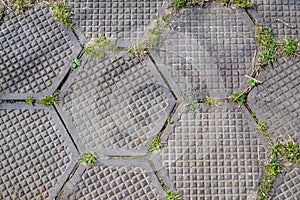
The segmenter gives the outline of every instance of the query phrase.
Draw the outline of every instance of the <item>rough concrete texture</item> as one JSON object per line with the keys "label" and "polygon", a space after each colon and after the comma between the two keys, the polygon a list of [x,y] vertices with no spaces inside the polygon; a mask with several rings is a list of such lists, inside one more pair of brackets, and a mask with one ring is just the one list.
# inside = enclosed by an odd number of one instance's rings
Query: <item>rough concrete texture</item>
{"label": "rough concrete texture", "polygon": [[[192,6],[178,10],[177,15],[165,13],[167,1],[91,1],[67,0],[66,4],[70,7],[74,29],[66,27],[53,16],[48,4],[38,4],[21,14],[6,9],[0,25],[0,199],[163,199],[168,190],[177,191],[182,199],[257,199],[256,195],[267,159],[268,142],[256,128],[256,124],[246,107],[229,102],[227,93],[245,90],[248,80],[244,75],[250,75],[253,69],[253,56],[258,54],[253,33],[256,20],[274,31],[277,40],[288,37],[299,40],[300,4],[298,0],[253,0],[254,5],[247,10],[238,8],[234,5],[224,6],[217,2],[206,3],[204,7]],[[247,100],[249,107],[259,120],[266,122],[272,134],[272,138],[293,139],[299,143],[300,120],[299,115],[299,55],[284,57],[278,56],[274,63],[263,68],[257,79],[263,82],[250,92]],[[288,165],[278,177],[271,192],[271,199],[299,199],[299,168]],[[149,50],[149,54],[144,56],[134,56],[122,51],[130,44],[150,35],[147,31],[153,18],[164,16],[170,19],[164,21],[161,33],[161,44]],[[79,43],[85,45],[90,39],[105,35],[119,47],[118,51],[109,53],[103,59],[91,58],[83,52]],[[203,110],[189,113],[184,112],[185,104],[183,96],[193,87],[198,98],[219,97],[222,104],[217,106],[196,102]],[[39,99],[60,89],[59,105],[47,107],[38,105]],[[97,154],[97,163],[87,165],[79,162],[80,154],[90,152]],[[164,142],[162,149],[151,154],[147,152],[152,140],[157,136]],[[73,61],[78,56],[82,62],[72,73],[68,73]],[[28,95],[33,96],[34,105],[23,104]]]}
{"label": "rough concrete texture", "polygon": [[1,98],[14,99],[20,99],[25,98],[30,95],[39,98],[48,94],[52,94],[57,88],[59,84],[67,73],[74,59],[79,53],[81,49],[74,35],[71,30],[65,27],[60,23],[56,22],[54,17],[50,13],[49,8],[44,5],[38,5],[22,15],[15,13],[11,13],[6,16],[0,26],[0,79],[1,83],[0,88]]}
{"label": "rough concrete texture", "polygon": [[98,164],[91,166],[80,165],[73,178],[67,182],[59,198],[62,199],[111,199],[115,200],[124,199],[162,199],[164,195],[164,191],[146,160],[103,160],[105,161],[100,160]]}
{"label": "rough concrete texture", "polygon": [[280,38],[290,38],[299,39],[300,35],[300,30],[299,32],[300,24],[300,12],[299,14],[300,6],[300,1],[296,0],[253,0],[254,4],[253,8],[248,11],[253,17],[256,21],[273,30],[274,34]]}
{"label": "rough concrete texture", "polygon": [[0,191],[0,199],[53,199],[57,194],[64,184],[77,162],[78,154],[76,149],[66,130],[62,124],[59,118],[53,109],[37,106],[34,107],[25,105],[0,104],[0,129],[1,133],[0,140],[1,151],[0,158]]}
{"label": "rough concrete texture", "polygon": [[145,154],[152,139],[156,136],[163,126],[175,104],[175,99],[167,88],[149,57],[140,58],[122,53],[105,60],[92,59],[84,55],[82,58],[82,67],[75,71],[62,89],[61,95],[62,101],[59,111],[65,117],[71,116],[67,124],[72,130],[73,135],[77,134],[75,141],[84,144],[80,152],[90,151],[108,155],[128,155],[140,153]]}
{"label": "rough concrete texture", "polygon": [[277,61],[271,66],[267,66],[262,72],[258,79],[264,83],[255,88],[249,95],[249,104],[253,112],[262,120],[266,122],[272,133],[274,138],[281,138],[287,140],[293,138],[299,142],[300,120],[299,111],[300,87],[299,83],[300,75],[299,69],[300,65],[300,58],[290,58],[284,59],[282,58]]}
{"label": "rough concrete texture", "polygon": [[278,180],[274,187],[272,199],[279,200],[281,199],[296,200],[300,198],[300,170],[297,166],[297,168],[290,167],[290,168],[285,169],[285,172],[276,180]]}
{"label": "rough concrete texture", "polygon": [[202,112],[192,113],[183,113],[179,121],[176,123],[174,131],[168,137],[167,144],[161,153],[162,167],[166,169],[177,190],[182,194],[184,199],[211,199],[221,197],[225,199],[245,199],[255,193],[259,179],[263,169],[263,163],[265,159],[265,148],[262,144],[267,143],[255,130],[255,124],[246,110],[230,104],[226,104],[219,108],[210,108],[204,107]]}
{"label": "rough concrete texture", "polygon": [[132,42],[137,41],[142,37],[146,27],[150,23],[153,18],[158,17],[158,13],[163,11],[163,0],[155,0],[151,1],[145,0],[137,1],[139,0],[127,1],[111,1],[97,0],[93,1],[67,0],[66,3],[71,9],[74,14],[73,20],[81,37],[82,34],[82,42],[85,43],[92,38],[97,38],[101,36],[105,36],[116,42],[118,45],[127,46]]}
{"label": "rough concrete texture", "polygon": [[[179,19],[175,19],[171,20],[171,25],[176,30],[174,34],[168,33],[165,44],[160,52],[165,62],[175,73],[180,69],[186,69],[189,71],[179,72],[181,78],[184,74],[194,80],[186,86],[201,84],[203,81],[212,85],[206,89],[212,93],[215,89],[223,89],[225,85],[227,92],[234,90],[241,90],[244,86],[247,80],[243,75],[251,73],[252,59],[255,49],[255,44],[253,36],[253,23],[243,10],[232,10],[224,7],[219,4],[211,4],[204,8],[198,7],[182,10]],[[208,80],[197,80],[198,72],[200,77],[204,77]],[[220,91],[216,91],[219,97],[222,96]],[[176,73],[174,78],[177,81]],[[183,64],[188,66],[182,67]],[[219,72],[215,72],[218,68]],[[193,68],[193,70],[188,69]]]}

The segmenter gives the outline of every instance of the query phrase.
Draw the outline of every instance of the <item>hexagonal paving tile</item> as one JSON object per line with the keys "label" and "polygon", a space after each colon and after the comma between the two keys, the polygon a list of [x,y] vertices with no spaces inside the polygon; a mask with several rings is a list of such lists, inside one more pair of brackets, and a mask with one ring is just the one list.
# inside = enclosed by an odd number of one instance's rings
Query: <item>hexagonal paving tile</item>
{"label": "hexagonal paving tile", "polygon": [[57,88],[59,84],[67,73],[70,68],[74,58],[79,54],[81,48],[71,30],[63,26],[60,22],[56,22],[55,18],[51,14],[48,7],[42,4],[40,4],[21,15],[14,13],[6,15],[0,27],[0,89],[1,98],[18,99],[31,95],[37,98],[41,97],[47,94],[52,94]]}
{"label": "hexagonal paving tile", "polygon": [[132,42],[136,41],[142,37],[146,26],[150,23],[151,19],[158,16],[158,12],[162,9],[163,0],[139,0],[125,1],[121,0],[107,1],[101,0],[93,1],[67,0],[66,3],[74,13],[74,22],[84,37],[81,39],[85,39],[97,38],[101,36],[105,36],[118,43],[118,45],[125,46]]}
{"label": "hexagonal paving tile", "polygon": [[212,3],[206,8],[197,7],[183,10],[180,14],[180,18],[171,20],[170,24],[174,28],[175,34],[167,33],[165,44],[161,47],[162,51],[159,52],[165,64],[172,73],[175,81],[184,88],[191,85],[196,85],[205,83],[208,91],[215,92],[216,94],[221,93],[219,90],[225,87],[226,91],[231,90],[242,90],[247,83],[247,78],[244,77],[245,74],[250,75],[252,68],[252,58],[256,48],[254,37],[254,24],[243,10],[239,10],[229,9],[219,4]]}
{"label": "hexagonal paving tile", "polygon": [[151,140],[162,128],[175,104],[175,100],[163,81],[149,57],[139,58],[122,53],[111,58],[101,61],[96,59],[92,59],[85,55],[82,58],[82,63],[80,68],[70,76],[67,82],[63,87],[61,93],[62,104],[59,107],[59,111],[65,120],[69,130],[71,131],[77,143],[82,145],[81,151],[92,151],[98,154],[119,155],[124,155],[145,154]]}
{"label": "hexagonal paving tile", "polygon": [[285,59],[280,59],[276,62],[273,63],[273,66],[268,66],[263,69],[258,79],[264,83],[256,87],[250,94],[248,98],[250,107],[260,120],[266,122],[271,132],[274,137],[280,137],[288,140],[291,137],[296,140],[300,141],[299,133],[300,129],[300,117],[299,113],[300,105],[299,98],[300,100],[300,87],[299,83],[300,75],[299,69],[300,65],[300,59],[294,58],[289,58]]}
{"label": "hexagonal paving tile", "polygon": [[60,121],[56,113],[53,109],[46,107],[22,105],[0,104],[0,147],[0,199],[54,199],[73,169],[78,160],[78,154],[76,149],[66,130]]}
{"label": "hexagonal paving tile", "polygon": [[253,0],[254,5],[254,9],[249,9],[249,11],[257,21],[267,27],[272,29],[275,35],[279,38],[287,38],[291,37],[295,39],[299,39],[300,35],[300,30],[299,32],[300,24],[300,0]]}
{"label": "hexagonal paving tile", "polygon": [[100,160],[98,164],[90,166],[82,165],[79,168],[75,173],[74,177],[69,181],[63,189],[63,193],[61,194],[60,199],[84,199],[88,200],[93,199],[108,199],[112,200],[127,199],[151,199],[155,200],[163,198],[164,192],[155,175],[146,160],[106,160]]}
{"label": "hexagonal paving tile", "polygon": [[288,200],[298,200],[300,197],[300,169],[298,168],[288,168],[284,174],[280,175],[277,179],[277,183],[274,184],[274,193],[272,197],[272,199],[277,200],[287,199]]}
{"label": "hexagonal paving tile", "polygon": [[[248,196],[255,195],[259,179],[263,169],[262,164],[265,157],[265,151],[262,142],[267,143],[265,139],[254,130],[256,126],[254,120],[249,115],[247,110],[228,104],[218,108],[207,108],[203,107],[203,112],[189,113],[182,114],[181,119],[175,124],[175,128],[168,137],[167,146],[162,149],[161,156],[162,161],[159,171],[163,176],[168,176],[184,199],[244,199]],[[159,167],[157,163],[155,167]]]}

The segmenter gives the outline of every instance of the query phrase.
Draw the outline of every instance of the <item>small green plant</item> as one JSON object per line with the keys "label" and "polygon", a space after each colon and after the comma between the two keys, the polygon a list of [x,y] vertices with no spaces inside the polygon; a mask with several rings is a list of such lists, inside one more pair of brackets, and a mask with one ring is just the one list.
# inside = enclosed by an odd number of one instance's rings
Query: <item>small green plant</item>
{"label": "small green plant", "polygon": [[221,99],[219,98],[213,98],[207,97],[205,98],[200,100],[201,104],[202,102],[205,103],[210,106],[218,106],[216,107],[221,106]]}
{"label": "small green plant", "polygon": [[12,0],[11,3],[12,1],[12,5],[13,9],[20,11],[18,12],[23,12],[24,10],[28,8],[34,4],[34,1],[32,0]]}
{"label": "small green plant", "polygon": [[289,38],[285,38],[287,39],[284,39],[284,43],[285,42],[283,46],[284,46],[282,52],[285,55],[291,55],[295,54],[296,51],[298,47],[298,42],[293,39]]}
{"label": "small green plant", "polygon": [[260,120],[259,120],[257,124],[257,130],[259,130],[263,132],[265,132],[267,129],[267,124],[264,122]]}
{"label": "small green plant", "polygon": [[276,145],[277,151],[281,156],[285,158],[288,162],[296,164],[300,164],[300,145],[296,143],[292,140],[289,141],[284,143],[280,143]]}
{"label": "small green plant", "polygon": [[235,2],[233,3],[240,7],[243,8],[247,8],[253,5],[252,4],[252,3],[247,0],[236,0],[232,1]]}
{"label": "small green plant", "polygon": [[93,153],[87,152],[86,152],[82,154],[79,160],[79,161],[83,162],[87,164],[95,164],[97,161],[97,155]]}
{"label": "small green plant", "polygon": [[258,84],[262,84],[262,82],[250,76],[246,75],[244,76],[248,78],[248,86],[252,87],[258,85]]}
{"label": "small green plant", "polygon": [[220,0],[221,3],[225,4],[229,4],[230,0]]}
{"label": "small green plant", "polygon": [[71,15],[70,10],[63,2],[59,2],[52,5],[53,9],[53,12],[56,17],[64,24],[67,25],[71,25]]}
{"label": "small green plant", "polygon": [[186,8],[187,6],[187,2],[188,4],[187,0],[175,0],[174,2],[174,6],[180,8]]}
{"label": "small green plant", "polygon": [[161,142],[160,138],[158,137],[156,137],[151,141],[150,146],[148,150],[149,153],[151,153],[155,151],[156,150],[158,150],[162,148],[165,143]]}
{"label": "small green plant", "polygon": [[236,92],[232,94],[233,93],[229,94],[229,96],[230,100],[240,105],[241,106],[245,104],[246,103],[247,95],[248,94],[246,94],[242,91],[238,92]]}
{"label": "small green plant", "polygon": [[163,199],[166,200],[180,200],[180,195],[176,192],[172,191],[168,191],[166,194],[165,198]]}
{"label": "small green plant", "polygon": [[55,105],[58,104],[58,100],[59,102],[58,98],[59,92],[56,92],[52,95],[47,95],[40,100],[40,103],[45,106]]}
{"label": "small green plant", "polygon": [[152,21],[148,30],[145,34],[144,39],[133,44],[128,47],[128,52],[133,55],[139,56],[143,56],[147,54],[148,53],[147,49],[152,48],[159,45],[162,40],[163,40],[161,36],[163,30],[168,24],[169,23],[166,17],[164,16],[160,18],[156,18],[152,19]]}
{"label": "small green plant", "polygon": [[196,112],[194,111],[199,110],[201,112],[202,110],[199,104],[198,96],[196,92],[196,88],[190,88],[187,93],[183,95],[183,101],[185,109],[185,111],[186,113],[191,112]]}
{"label": "small green plant", "polygon": [[273,32],[269,29],[266,28],[259,24],[256,24],[255,28],[255,32],[256,42],[259,46],[260,50],[259,55],[259,59],[258,61],[260,65],[264,65],[269,64],[274,61],[277,47],[277,45]]}
{"label": "small green plant", "polygon": [[171,119],[167,119],[167,124],[173,124],[175,122]]}
{"label": "small green plant", "polygon": [[106,52],[113,52],[117,50],[117,47],[108,39],[104,36],[102,36],[98,38],[93,40],[87,45],[85,49],[85,53],[90,56],[93,57],[103,58],[104,57]]}
{"label": "small green plant", "polygon": [[29,105],[33,105],[33,100],[32,96],[28,96],[25,100],[25,103]]}
{"label": "small green plant", "polygon": [[81,60],[77,58],[74,58],[71,68],[71,72],[75,70],[81,63]]}

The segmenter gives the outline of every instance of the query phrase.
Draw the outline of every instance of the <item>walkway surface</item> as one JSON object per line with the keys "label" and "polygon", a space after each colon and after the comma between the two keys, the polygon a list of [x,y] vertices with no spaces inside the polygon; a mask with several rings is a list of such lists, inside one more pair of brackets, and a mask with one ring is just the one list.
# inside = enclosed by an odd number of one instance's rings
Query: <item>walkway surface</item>
{"label": "walkway surface", "polygon": [[[257,78],[262,84],[255,86],[248,96],[246,107],[229,101],[227,94],[247,89],[248,79],[245,75],[251,76],[258,50],[254,36],[255,22],[273,30],[276,39],[292,38],[300,41],[300,0],[253,0],[253,5],[246,10],[233,5],[225,6],[218,2],[206,2],[203,6],[195,5],[172,12],[167,8],[168,2],[162,0],[102,1],[65,0],[65,4],[71,9],[73,28],[69,28],[57,20],[47,2],[38,3],[22,13],[11,11],[0,0],[1,10],[5,10],[0,24],[0,199],[11,200],[22,199],[72,199],[164,199],[168,191],[176,191],[181,199],[257,199],[257,191],[264,173],[264,166],[267,162],[269,143],[256,127],[256,122],[251,115],[255,113],[256,117],[266,122],[274,138],[292,139],[300,143],[300,56],[278,56],[273,63],[264,67]],[[270,192],[271,199],[300,199],[300,167],[288,165],[277,178]],[[104,58],[93,58],[83,51],[90,40],[104,36],[118,47],[118,51],[106,53]],[[156,27],[159,31],[159,44],[146,49],[148,54],[135,56],[127,52],[127,46],[149,39]],[[208,98],[220,98],[220,105],[211,106],[196,102],[194,111],[187,113],[187,103],[193,104],[193,96],[200,99]],[[52,95],[59,90],[59,105],[42,106],[37,102],[46,95]],[[91,152],[97,155],[97,161],[94,165],[78,162],[83,152]],[[151,153],[148,151],[151,143],[157,136],[163,143],[163,147]],[[81,60],[80,66],[70,72],[74,57]],[[24,102],[29,95],[35,104],[29,105]]]}

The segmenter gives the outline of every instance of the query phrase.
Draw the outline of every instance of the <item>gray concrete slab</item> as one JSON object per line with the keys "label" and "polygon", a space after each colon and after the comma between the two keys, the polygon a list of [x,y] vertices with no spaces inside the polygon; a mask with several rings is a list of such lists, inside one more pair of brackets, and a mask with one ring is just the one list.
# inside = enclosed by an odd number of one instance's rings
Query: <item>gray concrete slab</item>
{"label": "gray concrete slab", "polygon": [[85,55],[82,58],[82,64],[69,78],[61,91],[61,97],[62,101],[59,110],[78,145],[82,144],[81,152],[90,151],[100,154],[111,155],[126,155],[145,154],[153,137],[157,135],[167,120],[171,111],[175,104],[175,100],[161,77],[149,57],[140,58],[129,55],[126,53],[121,53],[105,60],[92,59]]}
{"label": "gray concrete slab", "polygon": [[167,146],[161,150],[161,165],[164,170],[157,170],[162,173],[166,172],[177,191],[182,195],[182,199],[213,199],[217,198],[226,199],[246,199],[255,196],[256,191],[259,179],[263,171],[263,164],[266,158],[265,152],[267,141],[255,130],[256,124],[251,118],[247,110],[230,104],[226,104],[219,108],[211,107],[204,108],[202,112],[190,113],[183,113],[180,118],[171,134],[168,133]]}
{"label": "gray concrete slab", "polygon": [[100,160],[96,165],[85,165],[81,164],[73,177],[68,181],[63,190],[63,192],[59,197],[59,199],[84,199],[88,200],[93,199],[109,199],[111,200],[128,199],[132,200],[137,199],[151,199],[155,200],[164,198],[165,193],[147,161],[143,159],[139,160]]}
{"label": "gray concrete slab", "polygon": [[300,1],[296,0],[283,0],[285,1],[279,0],[253,0],[254,5],[252,9],[249,9],[249,12],[253,17],[256,21],[271,29],[278,38],[289,38],[300,39],[300,12],[299,14],[300,6]]}
{"label": "gray concrete slab", "polygon": [[118,46],[122,46],[126,47],[131,43],[137,41],[142,37],[146,27],[150,24],[153,17],[158,17],[159,13],[163,11],[163,0],[143,0],[139,1],[135,0],[131,1],[123,1],[119,0],[111,1],[93,1],[67,0],[66,3],[71,9],[74,14],[73,22],[83,43],[85,43],[92,38],[97,38],[104,35],[114,42],[116,42]]}
{"label": "gray concrete slab", "polygon": [[71,67],[73,60],[80,52],[81,48],[74,35],[70,29],[65,27],[52,16],[49,9],[46,5],[40,4],[21,15],[16,12],[12,12],[5,16],[3,22],[0,26],[0,84],[0,93],[2,99],[24,99],[30,95],[37,99],[43,96],[54,93],[60,83]]}
{"label": "gray concrete slab", "polygon": [[275,200],[287,199],[288,200],[296,200],[300,198],[300,169],[297,167],[293,167],[289,168],[286,168],[284,173],[278,177],[277,181],[278,182],[274,184],[273,196],[271,198]]}
{"label": "gray concrete slab", "polygon": [[300,104],[299,100],[300,98],[299,94],[300,88],[299,81],[300,75],[299,71],[300,63],[300,59],[294,58],[289,58],[285,59],[280,59],[271,66],[265,67],[258,78],[263,84],[254,89],[250,94],[248,98],[249,104],[252,110],[260,120],[266,122],[272,133],[274,138],[279,137],[283,139],[289,139],[291,137],[299,142],[299,132],[300,128],[299,113]]}
{"label": "gray concrete slab", "polygon": [[31,106],[20,104],[0,104],[0,147],[0,199],[54,199],[64,184],[77,162],[78,157],[78,153],[74,145],[67,132],[53,108],[38,106]]}
{"label": "gray concrete slab", "polygon": [[[197,80],[197,69],[200,77],[207,75],[208,83],[212,85],[208,90],[221,89],[220,84],[223,84],[226,90],[242,90],[247,81],[244,75],[251,73],[252,65],[252,58],[256,49],[255,45],[253,23],[244,11],[227,8],[218,3],[212,3],[205,7],[196,7],[182,10],[178,19],[172,19],[170,24],[174,27],[175,33],[166,36],[167,39],[162,49],[161,53],[166,65],[172,66],[174,79],[177,81],[177,76],[184,78],[184,74],[188,75],[189,73],[194,74],[189,78],[194,80],[195,84],[199,84],[202,80]],[[177,75],[178,68],[183,70]],[[216,67],[220,73],[215,73]],[[221,76],[221,79],[216,77]]]}

